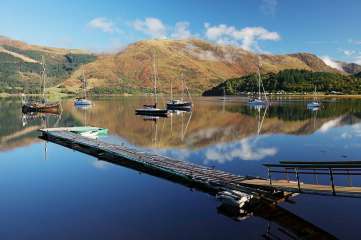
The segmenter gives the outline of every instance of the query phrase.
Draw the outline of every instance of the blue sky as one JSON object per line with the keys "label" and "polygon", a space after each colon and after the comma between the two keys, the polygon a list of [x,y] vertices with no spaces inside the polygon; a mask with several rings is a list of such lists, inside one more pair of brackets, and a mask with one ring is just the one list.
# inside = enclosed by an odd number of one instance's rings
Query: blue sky
{"label": "blue sky", "polygon": [[182,1],[140,0],[122,1],[110,0],[44,1],[38,0],[18,1],[2,0],[0,11],[0,35],[6,36],[25,41],[29,43],[60,47],[89,49],[97,51],[109,51],[119,49],[127,44],[141,39],[156,38],[179,38],[196,37],[215,42],[234,44],[252,51],[258,51],[278,54],[296,52],[311,52],[318,55],[346,61],[361,62],[361,1],[357,0],[342,1],[338,0],[305,0],[301,1],[283,0],[215,1],[217,0]]}

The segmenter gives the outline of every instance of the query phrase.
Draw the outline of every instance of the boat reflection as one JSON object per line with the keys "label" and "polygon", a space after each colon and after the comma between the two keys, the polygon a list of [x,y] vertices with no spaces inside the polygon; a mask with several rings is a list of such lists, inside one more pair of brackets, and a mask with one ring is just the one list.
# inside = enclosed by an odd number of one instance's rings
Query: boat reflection
{"label": "boat reflection", "polygon": [[[268,136],[277,134],[294,135],[310,135],[329,126],[329,123],[338,118],[337,124],[332,124],[332,128],[349,125],[353,125],[361,122],[361,101],[351,100],[340,102],[324,101],[322,111],[309,111],[305,109],[305,101],[274,104],[268,107],[260,109],[249,108],[245,103],[239,101],[235,98],[231,101],[227,101],[226,105],[218,101],[212,101],[204,98],[194,99],[194,108],[192,112],[172,111],[168,118],[150,116],[142,117],[134,115],[134,108],[148,101],[146,98],[137,98],[113,98],[105,100],[94,100],[93,108],[74,108],[73,102],[69,100],[62,103],[64,110],[58,126],[81,126],[88,125],[108,128],[110,133],[121,138],[138,147],[154,147],[153,142],[148,140],[154,138],[155,127],[149,127],[149,121],[157,121],[158,126],[157,135],[158,148],[186,148],[192,150],[201,149],[220,144],[230,144],[252,138],[256,136]],[[21,102],[14,100],[0,100],[2,112],[0,119],[2,123],[0,138],[21,131],[28,126],[41,125],[41,115],[21,115]],[[51,120],[53,125],[57,117],[51,115]]]}

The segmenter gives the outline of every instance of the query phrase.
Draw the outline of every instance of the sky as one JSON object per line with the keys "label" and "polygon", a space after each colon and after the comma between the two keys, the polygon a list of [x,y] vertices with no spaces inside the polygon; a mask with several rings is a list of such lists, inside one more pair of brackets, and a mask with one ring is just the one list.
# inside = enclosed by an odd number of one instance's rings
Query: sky
{"label": "sky", "polygon": [[332,65],[334,59],[351,62],[361,63],[361,0],[304,0],[300,1],[292,0],[225,0],[221,1],[213,0],[187,0],[177,1],[155,0],[151,1],[143,0],[95,0],[91,1],[79,0],[46,1],[42,0],[1,0],[0,9],[0,35],[24,41],[28,43],[57,47],[86,49],[97,52],[103,52],[116,51],[123,48],[128,44],[142,39],[163,38],[173,39],[200,38],[209,41],[222,44],[232,44],[250,51],[277,54],[300,52],[311,52],[323,58],[328,64]]}

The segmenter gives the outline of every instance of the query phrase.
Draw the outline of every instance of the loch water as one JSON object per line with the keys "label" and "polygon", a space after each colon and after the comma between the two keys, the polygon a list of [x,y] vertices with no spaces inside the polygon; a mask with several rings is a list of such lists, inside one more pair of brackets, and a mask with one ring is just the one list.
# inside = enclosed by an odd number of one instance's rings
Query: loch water
{"label": "loch water", "polygon": [[[110,133],[99,140],[128,146],[242,175],[267,177],[267,172],[262,163],[276,163],[281,160],[296,161],[342,161],[361,160],[361,99],[323,98],[321,109],[314,111],[306,110],[307,99],[298,98],[273,100],[271,107],[260,109],[248,108],[245,99],[235,97],[224,100],[217,97],[195,97],[193,112],[175,112],[167,118],[145,118],[134,115],[134,110],[152,99],[145,97],[104,97],[92,99],[94,105],[90,108],[75,108],[71,99],[62,101],[62,115],[49,115],[45,114],[25,115],[21,114],[21,101],[17,98],[0,98],[0,239],[261,239],[291,239],[304,237],[307,232],[318,232],[319,236],[352,239],[359,238],[361,198],[350,198],[301,194],[279,205],[283,209],[276,213],[256,210],[241,218],[230,217],[219,209],[220,203],[212,196],[163,179],[100,160],[93,157],[40,139],[37,129],[45,127],[84,126],[89,125],[108,128]],[[361,186],[361,177],[353,176],[352,184]],[[347,179],[340,177],[335,180],[341,184],[348,184]],[[327,178],[319,180],[327,183]]]}

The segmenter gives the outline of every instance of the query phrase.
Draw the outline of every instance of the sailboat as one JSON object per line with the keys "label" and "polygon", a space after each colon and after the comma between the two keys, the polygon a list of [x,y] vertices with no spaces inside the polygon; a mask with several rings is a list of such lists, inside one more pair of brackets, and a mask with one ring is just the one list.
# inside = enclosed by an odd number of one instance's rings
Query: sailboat
{"label": "sailboat", "polygon": [[82,76],[82,85],[83,93],[83,97],[77,98],[74,100],[74,104],[77,106],[88,106],[92,104],[92,102],[88,99],[87,98],[87,80],[86,80],[84,71],[83,69]]}
{"label": "sailboat", "polygon": [[48,102],[45,96],[46,88],[46,66],[44,57],[42,55],[42,60],[41,65],[42,67],[41,76],[42,97],[40,101],[31,101],[25,100],[23,101],[22,110],[23,113],[38,112],[52,113],[57,114],[61,111],[61,107],[59,102]]}
{"label": "sailboat", "polygon": [[155,103],[151,105],[144,105],[143,108],[139,108],[135,110],[136,114],[139,115],[154,116],[158,116],[167,117],[168,115],[168,111],[167,109],[163,109],[157,108],[158,97],[157,96],[157,83],[158,75],[157,71],[156,66],[155,54],[153,54],[153,75],[154,93]]}
{"label": "sailboat", "polygon": [[268,101],[265,92],[264,94],[264,89],[262,84],[263,92],[265,100],[262,100],[261,87],[262,82],[260,72],[260,64],[259,64],[257,72],[258,84],[258,94],[257,98],[250,99],[248,103],[250,106],[258,108],[261,108],[267,105],[268,105]]}
{"label": "sailboat", "polygon": [[192,102],[190,101],[185,101],[184,98],[185,87],[187,89],[187,93],[189,98],[191,98],[188,89],[185,84],[184,80],[183,73],[181,74],[182,82],[182,94],[181,99],[173,99],[173,93],[172,84],[172,80],[171,83],[171,98],[167,103],[167,109],[172,110],[183,110],[187,111],[191,110],[192,106]]}
{"label": "sailboat", "polygon": [[319,109],[321,105],[319,101],[316,100],[316,87],[315,85],[314,92],[314,97],[313,101],[308,103],[307,105],[307,109],[314,111],[318,110]]}

